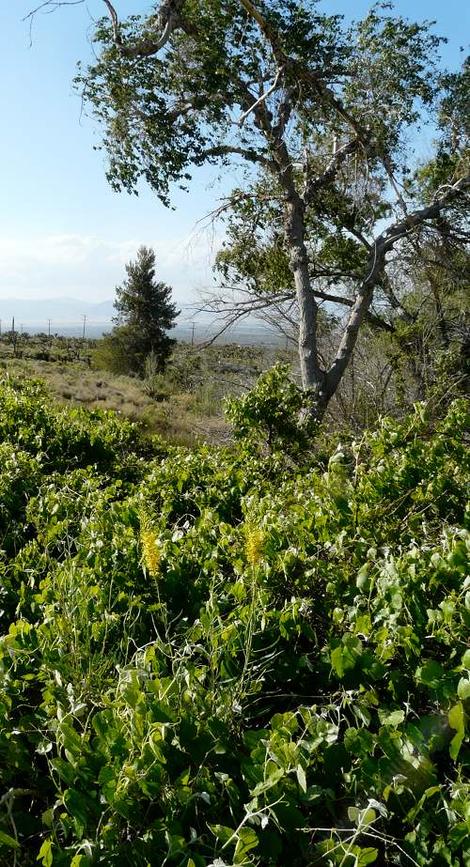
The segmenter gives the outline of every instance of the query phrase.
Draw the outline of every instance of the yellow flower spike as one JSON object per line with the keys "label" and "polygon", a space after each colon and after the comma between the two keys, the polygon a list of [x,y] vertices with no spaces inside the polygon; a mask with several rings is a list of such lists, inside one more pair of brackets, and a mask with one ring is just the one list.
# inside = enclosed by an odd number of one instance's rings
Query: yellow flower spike
{"label": "yellow flower spike", "polygon": [[248,563],[253,567],[257,566],[260,562],[263,556],[265,539],[265,532],[259,528],[247,526],[245,529],[246,538],[245,543],[245,553]]}
{"label": "yellow flower spike", "polygon": [[148,574],[152,577],[156,577],[160,574],[161,558],[161,550],[158,538],[156,532],[149,527],[144,525],[141,530],[140,536],[143,558],[143,563]]}

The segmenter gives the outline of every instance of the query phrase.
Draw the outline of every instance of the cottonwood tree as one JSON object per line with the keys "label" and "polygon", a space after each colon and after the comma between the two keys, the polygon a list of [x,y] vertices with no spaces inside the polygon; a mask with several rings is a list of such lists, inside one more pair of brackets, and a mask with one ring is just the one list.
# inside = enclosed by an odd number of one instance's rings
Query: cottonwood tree
{"label": "cottonwood tree", "polygon": [[385,298],[387,303],[386,314],[390,327],[386,340],[381,340],[386,356],[390,359],[392,370],[409,372],[411,376],[411,387],[407,396],[409,404],[418,399],[428,399],[433,395],[446,395],[450,399],[468,388],[470,369],[470,299],[468,290],[470,277],[470,251],[460,244],[454,228],[446,236],[446,222],[442,221],[439,233],[422,231],[414,244],[409,243],[389,269]]}
{"label": "cottonwood tree", "polygon": [[[346,26],[341,16],[322,14],[314,0],[163,0],[147,16],[132,16],[121,22],[118,8],[104,0],[109,16],[97,25],[98,59],[78,76],[84,97],[103,126],[103,144],[108,156],[108,178],[114,188],[134,191],[143,177],[166,205],[170,203],[172,185],[188,186],[194,169],[205,164],[236,165],[243,177],[223,208],[229,220],[227,234],[229,246],[218,260],[227,282],[239,287],[247,280],[255,281],[258,296],[276,304],[295,295],[301,377],[312,411],[320,417],[339,384],[350,359],[361,327],[387,275],[387,262],[403,241],[461,205],[470,185],[464,143],[453,143],[452,152],[439,162],[440,178],[428,198],[410,179],[410,152],[417,141],[416,127],[424,111],[435,110],[439,79],[433,63],[440,41],[426,24],[411,23],[391,13],[389,4],[378,4],[362,21]],[[331,358],[323,360],[319,348],[319,305],[338,298],[348,312]]]}

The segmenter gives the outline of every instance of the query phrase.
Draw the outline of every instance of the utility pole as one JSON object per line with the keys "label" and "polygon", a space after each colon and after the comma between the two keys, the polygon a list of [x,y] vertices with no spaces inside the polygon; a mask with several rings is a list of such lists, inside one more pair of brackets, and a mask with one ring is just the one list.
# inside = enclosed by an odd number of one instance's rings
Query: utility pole
{"label": "utility pole", "polygon": [[15,331],[15,319],[13,315],[12,320],[12,338],[13,352],[15,359],[17,356],[17,335]]}
{"label": "utility pole", "polygon": [[191,344],[191,346],[194,346],[195,328],[195,324],[193,321],[192,325]]}
{"label": "utility pole", "polygon": [[47,320],[48,324],[48,336],[50,339],[51,333],[51,320],[50,318]]}
{"label": "utility pole", "polygon": [[2,334],[2,320],[0,317],[0,338]]}
{"label": "utility pole", "polygon": [[82,334],[82,339],[85,339],[86,329],[87,314],[82,314],[83,325]]}

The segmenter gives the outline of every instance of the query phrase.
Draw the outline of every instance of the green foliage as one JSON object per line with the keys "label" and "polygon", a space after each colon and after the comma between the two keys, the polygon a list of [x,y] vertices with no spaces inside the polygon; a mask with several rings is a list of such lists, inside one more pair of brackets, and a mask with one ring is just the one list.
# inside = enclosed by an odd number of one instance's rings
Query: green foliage
{"label": "green foliage", "polygon": [[308,404],[309,397],[290,378],[290,369],[288,365],[278,364],[260,376],[255,387],[242,397],[227,399],[226,404],[227,416],[233,425],[236,438],[249,444],[261,446],[266,445],[274,450],[290,453],[304,449],[316,428],[309,415],[303,423],[301,416]]}
{"label": "green foliage", "polygon": [[[184,3],[185,28],[174,33],[163,58],[149,50],[138,63],[114,44],[112,28],[106,18],[99,22],[94,39],[103,48],[97,61],[77,79],[91,108],[104,125],[104,143],[109,159],[109,179],[115,188],[133,190],[143,176],[163,201],[168,204],[171,183],[177,182],[185,186],[195,165],[227,159],[226,151],[217,152],[218,146],[225,144],[233,107],[247,104],[246,91],[271,62],[269,45],[254,22],[238,2],[217,3],[207,0]],[[333,82],[349,111],[359,118],[365,114],[384,150],[397,148],[400,128],[416,120],[418,100],[429,103],[433,96],[433,66],[430,59],[441,41],[429,32],[428,24],[418,25],[388,13],[387,5],[378,3],[364,20],[348,28],[340,15],[321,15],[315,3],[279,2],[271,0],[261,9],[269,26],[276,30],[281,47],[301,69],[303,65],[322,81]],[[295,128],[294,138],[311,139],[325,126],[338,121],[329,108],[319,101],[317,92],[307,89],[295,106],[291,122]],[[131,16],[121,24],[122,41],[131,46],[143,46],[153,27],[152,17]],[[241,132],[240,143],[251,154],[266,155],[270,143],[260,140],[250,117]],[[286,84],[298,88],[294,67],[287,75]]]}
{"label": "green foliage", "polygon": [[[470,128],[468,108],[468,98],[470,83],[470,60],[467,56],[460,71],[443,75],[441,83],[442,93],[439,108],[439,125],[441,136],[436,156],[419,169],[417,173],[417,180],[421,183],[428,198],[430,200],[438,188],[451,177],[456,179],[468,173],[470,162]],[[464,205],[462,211],[466,213]]]}
{"label": "green foliage", "polygon": [[67,409],[52,405],[42,384],[38,381],[6,379],[2,384],[0,392],[0,437],[3,442],[10,443],[38,459],[43,467],[50,471],[66,471],[79,467],[96,466],[103,472],[132,472],[137,453],[146,454],[147,448],[136,425],[118,418],[115,414],[96,410],[89,412],[79,408]]}
{"label": "green foliage", "polygon": [[126,375],[132,372],[132,364],[128,354],[128,344],[135,336],[134,330],[125,326],[121,326],[118,328],[114,328],[112,333],[104,335],[97,343],[92,355],[94,369],[99,370],[108,371],[116,375]]}
{"label": "green foliage", "polygon": [[[115,44],[113,29],[106,19],[99,21],[94,38],[99,48],[97,61],[79,73],[77,84],[103,129],[103,146],[108,156],[108,179],[114,188],[135,192],[142,177],[167,206],[175,183],[186,190],[196,167],[205,164],[245,163],[246,169],[229,199],[227,244],[218,258],[219,271],[233,283],[266,296],[293,290],[291,252],[286,235],[285,175],[278,153],[281,144],[288,154],[293,186],[301,198],[312,182],[312,191],[302,202],[302,221],[313,283],[331,279],[332,285],[358,282],[368,259],[371,234],[390,209],[389,167],[405,181],[416,165],[404,142],[411,126],[422,120],[422,106],[431,107],[438,91],[442,97],[441,118],[446,117],[453,94],[458,94],[461,115],[465,88],[458,76],[439,79],[434,59],[442,40],[431,32],[429,21],[418,25],[398,16],[387,3],[377,3],[363,20],[347,25],[341,15],[321,14],[317,2],[263,2],[259,8],[267,26],[260,28],[239,1],[186,0],[178,25],[162,53],[152,49],[155,16],[131,16],[120,23],[121,48]],[[359,122],[370,140],[329,176],[327,184],[314,184],[328,168],[333,146],[347,144]],[[266,103],[266,117],[250,109],[259,95],[255,83],[262,82],[264,91],[272,79],[279,83]],[[247,112],[235,140],[233,133],[233,112]],[[290,58],[288,65],[280,62],[275,45]]]}
{"label": "green foliage", "polygon": [[[470,311],[468,290],[469,254],[459,234],[460,228],[456,219],[451,230],[444,220],[442,226],[442,235],[430,235],[410,250],[404,250],[401,259],[397,264],[391,288],[397,300],[397,310],[391,318],[393,330],[383,347],[390,360],[392,370],[397,373],[400,368],[408,371],[408,388],[401,397],[402,404],[409,399],[410,392],[438,407],[450,403],[458,394],[467,394],[469,381]],[[403,282],[410,278],[412,284],[403,289]]]}
{"label": "green foliage", "polygon": [[[55,408],[38,385],[7,382],[0,385],[2,449],[0,533],[0,603],[3,612],[0,657],[0,862],[26,865],[166,864],[170,867],[381,864],[458,865],[469,859],[468,731],[470,711],[470,610],[469,413],[465,401],[456,402],[438,424],[432,425],[422,404],[401,424],[387,418],[359,441],[345,440],[326,461],[304,451],[302,468],[242,444],[226,449],[153,449],[141,440],[134,427],[110,415]],[[283,443],[297,396],[278,368],[259,385],[260,413],[252,396],[240,422],[263,431],[273,392],[282,403],[274,440]]]}
{"label": "green foliage", "polygon": [[[232,167],[237,183],[217,213],[224,222],[224,244],[215,266],[223,281],[222,293],[209,302],[215,312],[225,312],[228,321],[252,314],[273,320],[291,337],[299,326],[299,360],[303,388],[318,398],[310,408],[321,418],[351,363],[359,332],[366,321],[392,333],[401,300],[396,293],[383,291],[373,314],[372,304],[393,270],[393,251],[413,243],[431,229],[450,235],[458,222],[460,244],[465,237],[464,214],[468,164],[468,126],[465,115],[469,65],[450,76],[438,72],[441,38],[433,33],[432,22],[415,23],[396,14],[389,2],[377,2],[363,19],[347,24],[343,16],[322,14],[317,1],[243,0],[164,0],[147,15],[135,15],[118,22],[114,15],[96,23],[97,59],[76,78],[87,106],[101,124],[108,161],[108,178],[114,189],[137,192],[143,179],[167,207],[175,185],[187,190],[194,170],[202,166]],[[434,156],[425,167],[418,167],[413,142],[426,121],[438,126],[439,139]],[[128,355],[129,331],[118,330],[115,369],[120,371]],[[323,302],[337,304],[346,318],[325,315]],[[319,341],[330,325],[328,346]],[[143,359],[138,357],[136,369],[142,371]]]}
{"label": "green foliage", "polygon": [[94,355],[95,365],[102,364],[116,374],[132,372],[144,375],[147,358],[151,357],[159,370],[163,370],[174,343],[168,336],[167,331],[171,329],[178,314],[175,304],[171,302],[171,288],[155,280],[155,253],[150,249],[142,246],[138,251],[136,261],[126,264],[127,278],[122,285],[116,289],[115,307],[117,311],[117,324],[111,333],[103,339],[99,352]]}

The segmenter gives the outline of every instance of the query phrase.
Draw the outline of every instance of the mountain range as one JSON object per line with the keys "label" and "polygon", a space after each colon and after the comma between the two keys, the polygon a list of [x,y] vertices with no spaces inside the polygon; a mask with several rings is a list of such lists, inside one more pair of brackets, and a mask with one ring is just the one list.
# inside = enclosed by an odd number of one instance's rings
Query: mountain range
{"label": "mountain range", "polygon": [[[13,317],[15,330],[35,334],[42,332],[67,336],[82,336],[84,329],[87,337],[97,338],[113,328],[112,318],[115,314],[112,300],[95,303],[86,302],[76,298],[61,297],[49,299],[18,299],[12,298],[0,299],[0,334],[11,330]],[[180,314],[172,334],[177,340],[204,342],[209,339],[217,328],[216,318],[203,313],[195,313],[193,305],[179,304]],[[237,342],[243,344],[270,344],[277,345],[283,341],[280,334],[253,320],[239,324],[224,333],[219,342]]]}
{"label": "mountain range", "polygon": [[109,300],[97,303],[86,302],[78,299],[63,297],[64,298],[41,299],[20,299],[12,298],[0,299],[0,317],[4,331],[11,326],[11,319],[15,316],[15,328],[22,324],[27,331],[30,326],[41,326],[41,330],[47,330],[49,318],[51,322],[51,327],[54,331],[61,325],[78,325],[85,315],[89,323],[100,324],[109,324],[114,314],[113,301]]}

